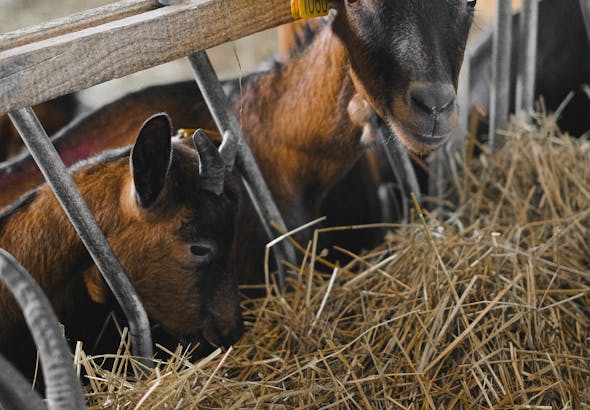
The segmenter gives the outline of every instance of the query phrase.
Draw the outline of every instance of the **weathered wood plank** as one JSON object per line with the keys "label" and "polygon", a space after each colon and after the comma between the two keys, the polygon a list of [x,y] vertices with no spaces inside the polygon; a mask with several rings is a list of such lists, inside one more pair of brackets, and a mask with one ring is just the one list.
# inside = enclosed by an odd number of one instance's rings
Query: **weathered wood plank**
{"label": "weathered wood plank", "polygon": [[17,30],[0,35],[0,51],[2,51],[34,42],[96,26],[112,21],[140,13],[158,8],[159,6],[158,0],[125,0],[85,11],[38,25]]}
{"label": "weathered wood plank", "polygon": [[161,8],[101,25],[0,52],[0,114],[19,108],[33,105],[46,100],[120,77],[185,56],[196,51],[206,49],[292,20],[289,0],[194,0],[188,4]]}

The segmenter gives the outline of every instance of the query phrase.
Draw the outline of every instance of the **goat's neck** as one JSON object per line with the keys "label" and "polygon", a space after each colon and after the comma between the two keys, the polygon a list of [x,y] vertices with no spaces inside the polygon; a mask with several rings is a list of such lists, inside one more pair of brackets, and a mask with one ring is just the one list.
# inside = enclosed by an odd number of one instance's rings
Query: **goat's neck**
{"label": "goat's neck", "polygon": [[[86,294],[84,289],[83,272],[93,268],[92,260],[48,185],[42,185],[35,194],[31,202],[15,210],[0,229],[0,246],[13,255],[30,273],[47,295],[58,315]],[[96,167],[116,166],[113,164],[98,164],[87,170],[80,170],[75,180],[83,196],[95,215],[100,225],[105,229],[119,224],[108,214],[118,202],[117,193],[121,191],[116,187],[122,183],[107,172],[102,183],[109,183],[109,189],[101,189],[93,184],[84,184],[82,174],[93,171],[97,173]],[[0,329],[4,331],[21,322],[20,311],[4,286],[0,284]],[[0,342],[6,336],[0,333]]]}
{"label": "goat's neck", "polygon": [[347,108],[356,92],[350,78],[348,54],[343,44],[332,32],[332,28],[328,24],[301,55],[287,62],[278,69],[261,75],[245,86],[238,111],[243,113],[241,120],[252,149],[265,175],[274,175],[267,180],[280,208],[289,209],[302,205],[308,214],[302,217],[313,216],[325,194],[352,166],[361,154],[360,140],[361,127],[350,119]]}

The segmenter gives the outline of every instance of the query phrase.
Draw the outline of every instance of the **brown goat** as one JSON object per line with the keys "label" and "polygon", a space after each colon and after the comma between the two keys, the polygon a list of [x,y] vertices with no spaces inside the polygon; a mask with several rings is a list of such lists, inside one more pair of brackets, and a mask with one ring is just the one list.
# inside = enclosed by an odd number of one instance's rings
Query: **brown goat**
{"label": "brown goat", "polygon": [[[456,122],[457,112],[455,93],[465,45],[473,16],[473,3],[466,0],[422,0],[406,1],[380,0],[338,0],[333,3],[336,10],[302,52],[269,71],[248,76],[231,94],[247,139],[289,228],[295,227],[316,217],[327,194],[353,167],[364,153],[363,129],[374,109],[409,149],[421,153],[429,152],[444,143]],[[175,125],[187,128],[215,126],[196,87],[192,81],[153,87],[131,94],[76,122],[57,136],[56,144],[66,156],[93,146],[101,129],[109,129],[109,137],[100,143],[110,147],[128,143],[128,134],[145,115],[162,110],[170,113]],[[261,253],[265,237],[255,222],[254,214],[247,201],[241,201],[237,227],[237,248],[236,262],[240,268],[240,282],[261,281]],[[31,164],[20,165],[24,171]]]}
{"label": "brown goat", "polygon": [[[39,104],[33,107],[35,113],[49,135],[53,134],[63,127],[73,119],[78,109],[79,102],[74,94],[69,94],[62,97]],[[23,149],[24,145],[16,129],[12,124],[7,114],[0,116],[0,161],[4,161],[13,156]]]}
{"label": "brown goat", "polygon": [[[236,278],[231,261],[237,197],[231,183],[224,183],[222,178],[225,167],[219,153],[211,141],[202,136],[172,140],[169,116],[159,114],[145,122],[133,146],[106,152],[97,157],[80,163],[72,169],[72,176],[134,285],[152,321],[171,333],[193,341],[206,341],[217,346],[228,346],[241,336],[242,324]],[[92,330],[97,333],[102,323],[93,323],[94,311],[101,312],[114,303],[112,295],[49,187],[45,183],[0,214],[0,246],[17,258],[36,280],[49,298],[69,337],[93,343]],[[25,325],[15,301],[4,286],[0,285],[0,353],[11,359],[23,357],[26,353],[23,343],[26,338]]]}

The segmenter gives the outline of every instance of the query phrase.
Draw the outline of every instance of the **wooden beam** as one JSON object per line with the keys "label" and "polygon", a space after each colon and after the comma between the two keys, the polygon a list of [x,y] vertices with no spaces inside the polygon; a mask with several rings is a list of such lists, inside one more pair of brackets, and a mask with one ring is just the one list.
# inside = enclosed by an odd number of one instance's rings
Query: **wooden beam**
{"label": "wooden beam", "polygon": [[0,114],[16,109],[36,104],[65,94],[83,89],[188,55],[292,20],[289,0],[194,0],[189,3],[161,8],[71,33],[14,48],[0,52]]}
{"label": "wooden beam", "polygon": [[38,25],[17,30],[0,35],[0,51],[2,51],[49,38],[97,26],[112,21],[158,8],[159,6],[158,0],[124,0],[121,1],[85,11]]}

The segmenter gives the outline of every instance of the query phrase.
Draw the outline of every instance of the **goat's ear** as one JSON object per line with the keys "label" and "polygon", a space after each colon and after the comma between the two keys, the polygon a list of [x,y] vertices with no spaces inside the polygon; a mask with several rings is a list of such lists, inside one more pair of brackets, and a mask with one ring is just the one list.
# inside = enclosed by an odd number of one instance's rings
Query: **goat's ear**
{"label": "goat's ear", "polygon": [[147,208],[151,206],[156,200],[158,196],[163,189],[170,165],[171,159],[171,121],[167,114],[161,113],[151,117],[143,124],[132,150],[130,159],[132,176],[135,188],[137,201],[142,207]]}

